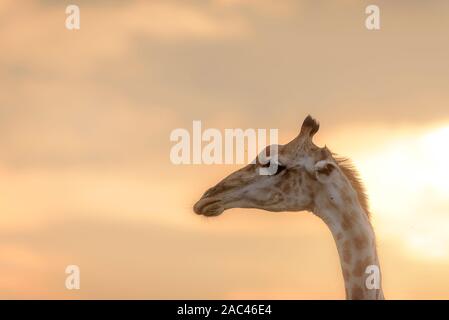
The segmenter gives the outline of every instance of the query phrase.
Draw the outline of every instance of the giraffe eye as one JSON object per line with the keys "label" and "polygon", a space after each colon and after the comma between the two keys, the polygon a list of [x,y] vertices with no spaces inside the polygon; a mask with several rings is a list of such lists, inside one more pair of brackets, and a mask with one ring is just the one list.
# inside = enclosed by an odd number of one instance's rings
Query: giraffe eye
{"label": "giraffe eye", "polygon": [[276,173],[274,174],[276,175],[280,173],[281,172],[286,169],[286,166],[285,166],[278,164]]}
{"label": "giraffe eye", "polygon": [[270,166],[270,162],[266,162],[268,163],[264,163],[260,165],[261,167],[266,168]]}
{"label": "giraffe eye", "polygon": [[287,166],[282,165],[278,163],[273,164],[271,162],[268,162],[264,164],[261,164],[261,167],[266,168],[268,168],[272,166],[273,165],[273,168],[275,164],[277,165],[276,170],[276,172],[272,175],[276,175],[278,174],[287,168],[285,167]]}

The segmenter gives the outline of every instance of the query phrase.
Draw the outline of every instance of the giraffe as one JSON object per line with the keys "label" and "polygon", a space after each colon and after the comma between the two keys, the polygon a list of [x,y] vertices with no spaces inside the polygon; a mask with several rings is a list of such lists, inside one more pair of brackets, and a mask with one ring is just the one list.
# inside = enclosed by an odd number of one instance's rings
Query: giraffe
{"label": "giraffe", "polygon": [[[309,115],[303,122],[299,135],[285,145],[268,146],[257,158],[255,162],[235,171],[213,187],[207,190],[193,208],[194,212],[207,217],[218,216],[225,210],[233,208],[256,208],[274,212],[287,211],[309,211],[319,217],[328,227],[333,236],[337,249],[344,280],[346,299],[360,299],[379,300],[384,299],[380,278],[380,270],[373,228],[371,224],[367,198],[362,184],[355,169],[349,164],[347,159],[338,157],[325,146],[321,148],[315,145],[312,140],[319,127],[319,123]],[[273,165],[275,169],[270,175],[260,174],[261,169]],[[367,283],[373,279],[377,280],[377,285],[371,286]],[[372,279],[369,270],[378,273]]]}

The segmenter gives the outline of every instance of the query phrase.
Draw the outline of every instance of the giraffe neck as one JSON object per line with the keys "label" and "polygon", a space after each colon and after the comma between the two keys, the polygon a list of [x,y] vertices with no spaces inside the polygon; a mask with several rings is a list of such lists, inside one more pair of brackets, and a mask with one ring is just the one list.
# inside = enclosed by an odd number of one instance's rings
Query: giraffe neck
{"label": "giraffe neck", "polygon": [[379,262],[377,254],[374,232],[368,217],[358,203],[352,207],[340,210],[335,206],[328,206],[316,208],[316,214],[323,219],[329,228],[335,240],[338,252],[345,285],[346,299],[384,299],[381,284],[381,279]]}

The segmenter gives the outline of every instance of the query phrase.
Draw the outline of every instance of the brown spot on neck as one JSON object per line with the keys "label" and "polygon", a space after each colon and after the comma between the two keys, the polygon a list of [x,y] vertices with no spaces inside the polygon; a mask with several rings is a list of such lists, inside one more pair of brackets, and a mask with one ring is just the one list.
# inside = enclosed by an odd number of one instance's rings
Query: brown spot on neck
{"label": "brown spot on neck", "polygon": [[351,218],[346,215],[343,215],[342,222],[342,226],[343,230],[347,231],[353,228],[353,222]]}
{"label": "brown spot on neck", "polygon": [[355,300],[359,300],[363,299],[363,291],[361,287],[357,285],[356,285],[352,287],[351,292],[351,298]]}
{"label": "brown spot on neck", "polygon": [[368,245],[368,240],[366,236],[362,234],[361,235],[354,237],[353,242],[354,240],[354,245],[357,250],[361,250],[365,249]]}

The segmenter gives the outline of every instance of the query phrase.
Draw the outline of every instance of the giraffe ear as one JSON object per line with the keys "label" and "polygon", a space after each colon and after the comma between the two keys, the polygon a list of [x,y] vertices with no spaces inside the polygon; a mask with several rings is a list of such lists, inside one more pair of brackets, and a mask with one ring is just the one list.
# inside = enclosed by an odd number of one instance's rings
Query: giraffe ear
{"label": "giraffe ear", "polygon": [[327,176],[334,170],[335,166],[333,164],[329,163],[323,167],[316,170],[316,171],[318,174],[322,174]]}
{"label": "giraffe ear", "polygon": [[321,160],[316,163],[314,167],[315,171],[315,175],[318,181],[323,182],[323,183],[327,182],[329,177],[336,169],[336,165],[332,162],[324,160]]}

